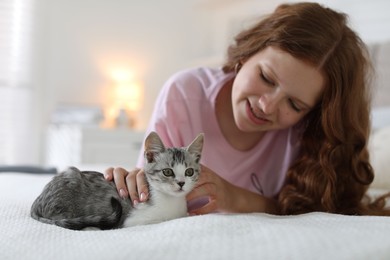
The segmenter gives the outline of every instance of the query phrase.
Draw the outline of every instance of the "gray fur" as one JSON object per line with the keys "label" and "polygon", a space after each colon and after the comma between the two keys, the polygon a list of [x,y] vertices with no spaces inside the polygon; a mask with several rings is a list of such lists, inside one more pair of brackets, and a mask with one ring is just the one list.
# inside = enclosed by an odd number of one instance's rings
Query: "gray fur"
{"label": "gray fur", "polygon": [[[142,214],[167,215],[163,208],[173,210],[168,205],[172,205],[178,198],[184,200],[186,194],[191,191],[199,177],[200,169],[199,161],[203,144],[203,134],[199,135],[188,147],[180,148],[165,148],[157,133],[151,132],[145,140],[145,163],[144,168],[147,181],[149,185],[150,197],[148,203],[142,203],[142,207],[133,207],[129,198],[123,199],[119,196],[114,183],[105,180],[102,173],[91,171],[81,171],[74,167],[70,168],[54,177],[44,188],[31,207],[31,217],[44,223],[57,225],[65,228],[77,230],[93,227],[101,229],[111,229],[129,225],[154,223],[176,217],[183,214],[169,213],[165,219],[158,216],[142,216]],[[167,175],[170,171],[174,172],[172,176]],[[159,203],[164,205],[155,205]],[[134,220],[130,219],[134,216]]]}

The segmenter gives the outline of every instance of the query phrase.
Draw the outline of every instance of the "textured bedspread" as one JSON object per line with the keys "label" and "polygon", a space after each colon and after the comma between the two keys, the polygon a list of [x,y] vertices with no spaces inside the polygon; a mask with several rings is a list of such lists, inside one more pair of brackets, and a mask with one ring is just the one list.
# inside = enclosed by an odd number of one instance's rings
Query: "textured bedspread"
{"label": "textured bedspread", "polygon": [[390,218],[384,217],[349,216],[321,213],[314,213],[295,216],[276,216],[264,214],[214,214],[183,218],[157,224],[106,231],[73,231],[35,221],[29,215],[30,205],[51,176],[13,173],[14,174],[0,173],[0,259],[145,259],[241,259],[390,259]]}

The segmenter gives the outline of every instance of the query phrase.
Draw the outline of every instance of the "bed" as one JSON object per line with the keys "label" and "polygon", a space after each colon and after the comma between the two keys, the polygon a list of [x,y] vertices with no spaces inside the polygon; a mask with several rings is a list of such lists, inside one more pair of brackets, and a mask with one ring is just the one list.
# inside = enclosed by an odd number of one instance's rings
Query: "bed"
{"label": "bed", "polygon": [[[295,216],[278,216],[258,213],[246,214],[214,214],[187,217],[156,224],[105,231],[74,231],[51,225],[41,223],[31,218],[29,212],[31,204],[41,191],[43,187],[53,176],[48,169],[41,172],[35,169],[29,173],[21,167],[21,172],[6,170],[0,173],[0,259],[96,259],[235,259],[386,259],[390,259],[390,217],[358,216],[348,216],[316,212]],[[384,127],[375,131],[369,147],[373,152],[374,167],[378,168],[377,177],[370,191],[373,197],[390,190],[390,186],[386,171],[390,166],[387,160],[390,140],[390,127]]]}
{"label": "bed", "polygon": [[32,202],[52,176],[47,174],[0,173],[0,196],[0,259],[126,259],[271,259],[390,259],[390,218],[384,217],[356,216],[347,216],[317,212],[295,216],[277,216],[257,213],[249,214],[213,214],[181,218],[157,224],[105,231],[74,231],[36,221],[29,216],[29,210]]}

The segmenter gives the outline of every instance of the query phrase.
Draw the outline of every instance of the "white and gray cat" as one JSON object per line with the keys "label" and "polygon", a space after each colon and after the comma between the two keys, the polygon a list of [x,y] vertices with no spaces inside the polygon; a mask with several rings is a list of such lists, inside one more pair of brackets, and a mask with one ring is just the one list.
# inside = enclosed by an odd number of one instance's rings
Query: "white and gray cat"
{"label": "white and gray cat", "polygon": [[144,170],[150,193],[149,200],[134,207],[129,198],[124,199],[119,196],[114,183],[105,180],[102,173],[91,171],[80,171],[76,168],[72,167],[56,176],[48,183],[31,207],[31,216],[35,219],[44,223],[52,224],[70,229],[77,230],[93,228],[108,229],[155,223],[182,217],[187,215],[186,195],[193,189],[200,173],[200,159],[204,139],[203,134],[198,135],[189,146],[180,148],[166,148],[156,132],[151,132],[145,140],[145,159]]}

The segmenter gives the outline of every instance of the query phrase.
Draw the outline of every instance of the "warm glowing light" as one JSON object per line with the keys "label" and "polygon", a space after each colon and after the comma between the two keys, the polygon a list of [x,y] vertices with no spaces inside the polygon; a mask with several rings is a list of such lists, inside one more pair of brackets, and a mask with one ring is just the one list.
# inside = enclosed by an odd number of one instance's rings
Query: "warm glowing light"
{"label": "warm glowing light", "polygon": [[137,111],[141,108],[142,94],[142,85],[138,82],[133,81],[135,82],[122,83],[117,85],[115,89],[115,102],[117,107],[131,111]]}
{"label": "warm glowing light", "polygon": [[[111,70],[110,75],[113,81],[112,90],[112,100],[109,105],[106,109],[106,114],[108,121],[113,122],[117,119],[120,114],[123,118],[123,113],[127,116],[129,121],[129,125],[133,127],[135,125],[136,121],[137,112],[141,109],[143,101],[143,85],[140,81],[136,79],[135,73],[131,70],[127,69],[121,69],[117,69]],[[112,126],[112,123],[108,124]]]}
{"label": "warm glowing light", "polygon": [[133,72],[129,70],[124,69],[120,69],[116,68],[118,69],[113,69],[110,74],[111,74],[112,79],[118,83],[130,82],[130,81],[134,80],[134,72]]}

